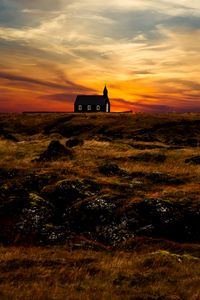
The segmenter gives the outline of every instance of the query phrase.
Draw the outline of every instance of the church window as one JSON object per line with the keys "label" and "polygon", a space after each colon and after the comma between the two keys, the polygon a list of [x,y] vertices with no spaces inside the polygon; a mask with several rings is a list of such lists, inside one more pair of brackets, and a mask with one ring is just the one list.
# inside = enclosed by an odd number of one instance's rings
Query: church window
{"label": "church window", "polygon": [[87,108],[88,111],[91,110],[91,105],[88,105]]}
{"label": "church window", "polygon": [[100,109],[100,105],[97,105],[96,108],[97,111],[101,110]]}
{"label": "church window", "polygon": [[78,105],[78,110],[81,111],[82,109],[82,105]]}
{"label": "church window", "polygon": [[109,105],[110,104],[106,103],[106,112],[109,112]]}

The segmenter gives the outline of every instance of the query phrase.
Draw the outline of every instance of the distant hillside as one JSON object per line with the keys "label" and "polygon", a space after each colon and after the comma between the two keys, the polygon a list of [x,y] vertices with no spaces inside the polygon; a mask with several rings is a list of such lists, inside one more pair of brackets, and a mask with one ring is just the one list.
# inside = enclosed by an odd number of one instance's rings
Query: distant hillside
{"label": "distant hillside", "polygon": [[32,135],[40,133],[48,135],[54,133],[58,133],[68,138],[74,136],[80,136],[84,138],[94,138],[92,137],[101,138],[120,139],[124,138],[129,139],[133,139],[139,141],[156,141],[174,145],[187,146],[197,146],[200,141],[200,114],[191,113],[185,114],[143,114],[117,113],[103,114],[105,113],[94,114],[54,113],[56,114],[22,114],[0,115],[0,134],[6,133],[11,134]]}

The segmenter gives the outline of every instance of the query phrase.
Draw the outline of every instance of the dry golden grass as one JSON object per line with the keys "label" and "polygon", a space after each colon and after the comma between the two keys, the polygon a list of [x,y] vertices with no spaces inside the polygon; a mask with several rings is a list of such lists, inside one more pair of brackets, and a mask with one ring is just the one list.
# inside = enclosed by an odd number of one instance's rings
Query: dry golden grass
{"label": "dry golden grass", "polygon": [[[118,166],[129,173],[136,172],[159,172],[183,179],[188,179],[183,185],[175,186],[171,186],[165,185],[161,187],[157,186],[152,190],[152,188],[143,192],[141,198],[145,197],[150,198],[165,198],[169,196],[172,198],[177,195],[194,195],[194,199],[198,200],[200,171],[200,166],[190,165],[185,164],[185,159],[199,154],[199,148],[185,148],[173,150],[168,150],[165,144],[157,143],[157,145],[166,147],[162,149],[140,150],[132,148],[129,144],[127,140],[102,141],[98,141],[94,139],[85,140],[83,146],[78,146],[73,149],[74,155],[73,159],[68,159],[42,163],[32,163],[31,161],[39,156],[45,150],[52,139],[52,135],[48,136],[39,133],[32,136],[24,136],[18,144],[11,141],[0,139],[0,153],[1,167],[7,168],[32,169],[40,169],[39,173],[65,169],[68,171],[67,178],[81,178],[90,177],[95,178],[100,183],[104,184],[108,183],[113,184],[127,182],[126,178],[117,178],[114,176],[108,178],[99,173],[98,168],[101,165],[109,162],[118,164]],[[128,157],[137,156],[144,153],[157,154],[162,154],[166,155],[166,162],[158,163],[129,160]],[[60,143],[65,144],[67,138],[59,137]],[[152,145],[152,143],[142,143],[145,145]],[[104,191],[109,194],[109,189]]]}
{"label": "dry golden grass", "polygon": [[43,300],[50,299],[142,299],[163,299],[198,300],[200,296],[200,259],[191,255],[181,254],[175,254],[168,251],[156,250],[148,253],[109,251],[104,251],[96,252],[89,250],[86,251],[82,250],[71,251],[65,247],[37,248],[21,248],[10,247],[8,248],[0,247],[0,258],[1,262],[0,269],[0,295],[2,300],[14,299],[18,300],[31,299],[39,299]]}
{"label": "dry golden grass", "polygon": [[[135,130],[151,127],[155,124],[172,121],[193,120],[199,120],[198,114],[168,115],[155,115],[139,114],[133,115],[113,114],[84,115],[74,114],[72,119],[70,114],[53,114],[39,115],[0,115],[0,125],[9,130],[19,139],[17,143],[0,138],[0,168],[25,170],[30,173],[34,171],[38,174],[43,174],[66,170],[66,175],[62,175],[62,178],[72,179],[79,178],[92,178],[102,185],[102,193],[108,195],[118,193],[117,187],[121,188],[123,194],[124,187],[135,186],[134,192],[128,196],[125,205],[148,198],[158,198],[171,201],[188,201],[188,199],[194,203],[199,203],[200,166],[185,164],[185,159],[199,154],[199,148],[191,147],[176,149],[169,149],[167,144],[160,142],[140,142],[140,144],[162,146],[162,149],[139,150],[131,146],[132,141],[128,137],[104,140],[98,139],[95,135],[89,137],[83,133],[84,145],[73,148],[73,157],[50,162],[31,162],[44,151],[53,139],[58,139],[64,146],[68,138],[54,132],[44,133],[45,127],[53,128],[60,122],[65,122],[68,127],[87,122],[94,122],[96,127],[106,125],[117,132],[118,130],[127,131],[129,135]],[[121,251],[102,250],[97,252],[90,250],[73,250],[67,247],[0,247],[0,300],[23,300],[30,299],[34,300],[73,299],[92,299],[173,300],[200,300],[200,257],[195,253],[200,253],[199,245],[177,245],[167,249],[163,243],[153,246],[144,241],[140,244],[137,240],[134,250],[130,252],[124,251],[126,246],[121,245]],[[117,175],[105,176],[99,172],[99,167],[110,162],[116,164],[129,174],[136,172],[152,173],[159,172],[183,180],[183,184],[175,185],[158,183],[154,185],[149,182],[140,183],[140,178],[129,178]],[[153,155],[160,154],[166,155],[166,159],[163,163],[155,162],[135,161],[128,158],[140,155],[148,152]],[[31,125],[33,132],[28,135]]]}

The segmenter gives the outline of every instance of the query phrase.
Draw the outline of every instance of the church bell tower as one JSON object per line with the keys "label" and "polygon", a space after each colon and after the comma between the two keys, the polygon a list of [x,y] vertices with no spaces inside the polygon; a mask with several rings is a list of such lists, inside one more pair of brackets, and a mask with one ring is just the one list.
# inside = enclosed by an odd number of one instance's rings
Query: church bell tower
{"label": "church bell tower", "polygon": [[103,92],[103,94],[104,98],[108,98],[108,91],[106,85],[105,86]]}

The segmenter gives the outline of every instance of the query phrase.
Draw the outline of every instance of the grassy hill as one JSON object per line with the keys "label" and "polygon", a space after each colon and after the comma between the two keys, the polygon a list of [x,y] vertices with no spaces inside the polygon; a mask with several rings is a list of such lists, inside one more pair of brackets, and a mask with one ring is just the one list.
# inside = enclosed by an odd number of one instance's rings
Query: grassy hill
{"label": "grassy hill", "polygon": [[[0,273],[1,299],[66,299],[66,288],[69,293],[68,299],[95,299],[122,299],[199,299],[200,267],[200,198],[199,193],[200,171],[200,114],[136,114],[104,113],[92,114],[50,114],[0,114],[0,244],[1,262]],[[16,283],[23,276],[23,281],[17,288]],[[13,285],[12,292],[9,288],[11,281]]]}

